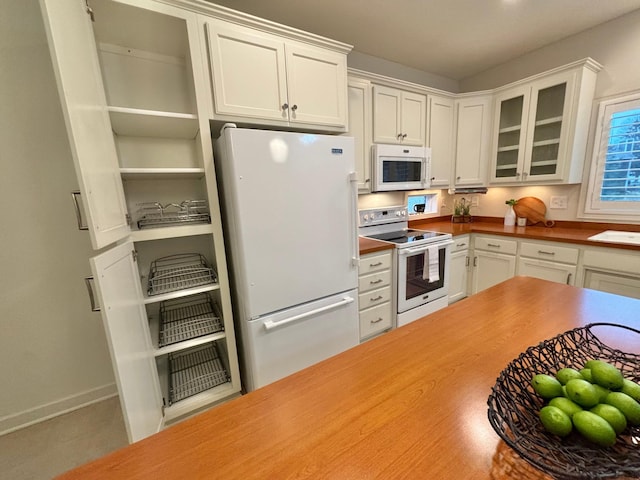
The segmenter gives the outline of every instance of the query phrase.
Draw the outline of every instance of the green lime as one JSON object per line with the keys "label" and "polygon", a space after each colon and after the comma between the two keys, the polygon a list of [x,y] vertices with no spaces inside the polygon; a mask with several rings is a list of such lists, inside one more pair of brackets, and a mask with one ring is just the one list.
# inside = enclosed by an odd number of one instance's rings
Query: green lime
{"label": "green lime", "polygon": [[572,421],[576,429],[587,439],[596,444],[604,447],[608,447],[614,445],[616,441],[616,434],[613,428],[605,419],[590,411],[582,411],[574,414]]}
{"label": "green lime", "polygon": [[611,364],[600,360],[592,361],[590,365],[591,374],[593,382],[606,388],[613,390],[618,390],[622,388],[624,378],[622,373],[618,368]]}
{"label": "green lime", "polygon": [[547,405],[540,410],[539,416],[544,427],[550,433],[560,436],[565,436],[572,432],[572,422],[570,417],[562,410],[554,406]]}
{"label": "green lime", "polygon": [[610,393],[610,390],[597,384],[592,384],[595,388],[598,394],[598,402],[600,403],[604,402],[605,397]]}
{"label": "green lime", "polygon": [[627,421],[624,415],[620,410],[615,407],[611,405],[602,403],[597,405],[589,410],[598,415],[607,421],[613,428],[616,434],[620,434],[625,429],[627,425]]}
{"label": "green lime", "polygon": [[568,398],[564,397],[555,397],[549,401],[548,405],[557,407],[564,412],[571,418],[576,412],[584,410],[580,406]]}
{"label": "green lime", "polygon": [[562,386],[556,378],[546,374],[536,374],[532,379],[532,385],[535,392],[543,398],[548,399],[560,396],[563,394],[562,390]]}
{"label": "green lime", "polygon": [[584,379],[590,382],[592,382],[592,373],[590,369],[588,368],[584,368],[579,371]]}
{"label": "green lime", "polygon": [[598,392],[594,386],[594,385],[583,379],[573,379],[566,383],[566,393],[568,398],[583,407],[588,408],[595,406],[599,401],[599,397]]}
{"label": "green lime", "polygon": [[623,379],[623,385],[621,391],[622,392],[628,395],[637,401],[640,401],[640,385],[637,383],[627,379]]}
{"label": "green lime", "polygon": [[591,359],[584,363],[584,368],[591,369],[591,366],[596,362],[600,360],[595,359]]}
{"label": "green lime", "polygon": [[571,379],[576,378],[580,379],[583,378],[579,371],[575,369],[571,368],[561,368],[556,374],[556,378],[563,386]]}
{"label": "green lime", "polygon": [[604,402],[615,407],[623,413],[626,418],[628,423],[633,426],[640,426],[640,403],[639,403],[627,394],[620,392],[612,392],[607,395]]}

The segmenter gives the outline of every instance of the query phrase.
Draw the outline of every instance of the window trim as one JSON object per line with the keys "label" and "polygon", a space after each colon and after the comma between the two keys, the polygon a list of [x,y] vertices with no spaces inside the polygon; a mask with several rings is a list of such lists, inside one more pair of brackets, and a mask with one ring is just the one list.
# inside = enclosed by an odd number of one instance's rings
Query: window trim
{"label": "window trim", "polygon": [[605,114],[613,113],[634,108],[640,108],[640,90],[632,93],[614,97],[600,101],[597,113],[596,130],[593,139],[593,144],[591,160],[589,166],[588,181],[583,189],[583,198],[580,203],[581,217],[587,219],[623,221],[640,222],[640,202],[616,202],[616,207],[603,208],[607,204],[599,200],[599,191],[602,181],[602,174],[604,167],[604,163],[599,161],[602,157],[602,150],[607,148],[609,137],[603,138],[603,134],[609,130],[606,120]]}

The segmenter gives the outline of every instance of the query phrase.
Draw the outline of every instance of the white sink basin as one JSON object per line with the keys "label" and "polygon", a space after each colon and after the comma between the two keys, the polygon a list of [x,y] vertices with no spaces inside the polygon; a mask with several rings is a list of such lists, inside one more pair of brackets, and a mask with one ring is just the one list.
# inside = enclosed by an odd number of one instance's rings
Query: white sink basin
{"label": "white sink basin", "polygon": [[631,232],[623,231],[607,230],[595,235],[588,238],[589,240],[596,241],[618,243],[628,244],[635,245],[640,245],[640,232]]}

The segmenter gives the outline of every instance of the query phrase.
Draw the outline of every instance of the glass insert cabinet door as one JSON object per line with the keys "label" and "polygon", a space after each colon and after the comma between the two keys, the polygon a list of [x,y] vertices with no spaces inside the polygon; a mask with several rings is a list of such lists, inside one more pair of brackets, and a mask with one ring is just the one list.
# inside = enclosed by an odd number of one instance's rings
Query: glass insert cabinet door
{"label": "glass insert cabinet door", "polygon": [[557,171],[560,148],[560,143],[563,124],[563,115],[567,83],[565,82],[538,91],[533,129],[533,138],[528,176],[555,175]]}
{"label": "glass insert cabinet door", "polygon": [[540,180],[560,180],[565,144],[568,105],[571,94],[570,78],[565,75],[561,78],[556,77],[515,88],[496,95],[495,145],[492,178],[493,182],[513,183]]}

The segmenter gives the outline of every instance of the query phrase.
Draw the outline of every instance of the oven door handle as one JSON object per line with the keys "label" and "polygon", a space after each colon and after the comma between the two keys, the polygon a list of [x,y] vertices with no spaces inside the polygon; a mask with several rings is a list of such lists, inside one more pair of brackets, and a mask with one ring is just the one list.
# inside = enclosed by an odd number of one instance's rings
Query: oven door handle
{"label": "oven door handle", "polygon": [[441,247],[445,247],[454,243],[454,240],[445,240],[447,241],[442,241],[417,247],[409,248],[402,248],[398,250],[398,255],[405,255],[418,253],[426,251],[429,248],[433,246]]}

